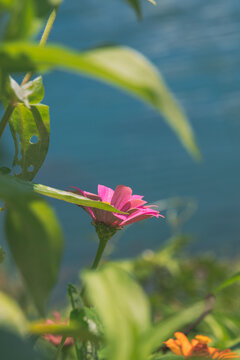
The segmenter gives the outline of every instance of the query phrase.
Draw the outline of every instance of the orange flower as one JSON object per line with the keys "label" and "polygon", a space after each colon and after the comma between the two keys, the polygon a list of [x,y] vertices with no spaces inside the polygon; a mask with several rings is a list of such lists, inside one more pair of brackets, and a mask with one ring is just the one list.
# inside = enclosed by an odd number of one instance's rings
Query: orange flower
{"label": "orange flower", "polygon": [[184,333],[177,332],[173,335],[175,335],[176,339],[170,339],[163,343],[174,353],[177,355],[183,355],[185,358],[190,357],[202,357],[216,359],[228,359],[239,358],[239,354],[232,352],[228,349],[221,351],[217,348],[209,347],[208,344],[211,340],[208,336],[198,335],[190,342]]}

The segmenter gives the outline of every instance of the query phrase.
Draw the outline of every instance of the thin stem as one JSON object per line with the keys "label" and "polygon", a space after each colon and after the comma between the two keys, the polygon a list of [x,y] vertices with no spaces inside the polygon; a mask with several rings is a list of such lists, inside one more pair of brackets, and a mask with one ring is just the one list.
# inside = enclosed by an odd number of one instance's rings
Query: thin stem
{"label": "thin stem", "polygon": [[58,347],[56,355],[56,360],[58,360],[60,354],[63,348],[66,338],[66,336],[63,336],[61,342]]}
{"label": "thin stem", "polygon": [[98,248],[93,264],[92,263],[91,269],[95,269],[97,268],[100,261],[105,248],[108,241],[109,240],[102,239],[100,241],[99,239],[99,244]]}
{"label": "thin stem", "polygon": [[0,122],[0,139],[6,127],[14,109],[14,105],[10,104],[11,105],[8,105],[6,109]]}
{"label": "thin stem", "polygon": [[[49,17],[45,28],[41,38],[40,41],[39,46],[43,47],[45,46],[49,36],[55,20],[60,4],[60,2],[52,11]],[[23,80],[21,85],[23,85],[27,83],[31,78],[33,74],[33,72],[30,72],[26,74]]]}

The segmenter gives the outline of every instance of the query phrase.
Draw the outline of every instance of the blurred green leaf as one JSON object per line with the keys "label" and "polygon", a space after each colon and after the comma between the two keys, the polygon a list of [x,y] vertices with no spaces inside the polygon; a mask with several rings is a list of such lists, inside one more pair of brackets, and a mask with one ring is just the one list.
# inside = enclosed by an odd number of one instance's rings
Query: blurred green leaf
{"label": "blurred green leaf", "polygon": [[29,182],[24,181],[8,175],[0,175],[0,199],[4,200],[12,204],[24,202],[26,198],[32,198],[33,194],[35,193],[61,200],[78,205],[85,206],[93,207],[101,209],[108,211],[112,211],[116,213],[123,213],[109,204],[99,201],[92,200],[71,192],[67,191],[60,190],[39,184],[33,184]]}
{"label": "blurred green leaf", "polygon": [[77,337],[81,340],[84,341],[91,340],[95,341],[99,341],[99,338],[93,333],[89,331],[84,327],[79,325],[77,321],[67,325],[63,324],[48,324],[45,322],[41,321],[37,321],[30,324],[29,323],[28,329],[29,333],[33,335],[37,335],[50,334],[66,336]]}
{"label": "blurred green leaf", "polygon": [[89,300],[95,307],[103,323],[108,344],[108,354],[107,358],[112,360],[145,359],[142,355],[141,348],[141,337],[150,327],[150,309],[146,298],[142,290],[135,281],[131,278],[129,274],[113,264],[104,266],[98,271],[89,271],[84,273],[83,280],[86,287],[86,293]]}
{"label": "blurred green leaf", "polygon": [[196,158],[200,158],[200,153],[196,143],[192,129],[182,109],[168,89],[162,77],[156,68],[141,54],[129,48],[119,47],[112,47],[100,48],[86,52],[78,53],[68,49],[51,46],[40,48],[36,45],[32,45],[25,43],[10,43],[0,46],[0,67],[8,72],[27,71],[42,71],[57,68],[69,69],[96,78],[120,88],[146,102],[162,114],[167,122],[175,132],[187,150]]}
{"label": "blurred green leaf", "polygon": [[141,8],[140,1],[138,0],[125,0],[134,10],[135,11],[138,18],[139,19],[141,19],[142,15],[141,14]]}
{"label": "blurred green leaf", "polygon": [[27,330],[27,321],[22,311],[16,302],[11,298],[5,294],[1,292],[0,293],[0,328],[4,328],[14,332],[16,332],[22,335],[26,334]]}
{"label": "blurred green leaf", "polygon": [[231,277],[226,280],[222,282],[222,284],[217,287],[213,292],[215,294],[216,294],[224,289],[228,287],[236,282],[240,281],[240,272],[236,272],[238,273],[233,274]]}
{"label": "blurred green leaf", "polygon": [[[140,0],[125,0],[133,9],[135,12],[139,20],[140,18],[141,20],[142,15],[141,14],[141,5]],[[156,4],[155,0],[146,0],[148,1],[154,5],[156,5]]]}
{"label": "blurred green leaf", "polygon": [[185,358],[182,356],[171,354],[162,354],[156,353],[149,357],[149,360],[180,360]]}
{"label": "blurred green leaf", "polygon": [[[15,154],[13,164],[13,166],[21,166],[21,172],[17,176],[25,180],[32,180],[42,165],[47,154],[49,143],[49,134],[50,130],[49,119],[49,108],[45,105],[32,105],[29,110],[24,104],[18,104],[15,108],[9,122],[11,131],[15,145]],[[19,139],[20,143],[18,143],[18,135]]]}
{"label": "blurred green leaf", "polygon": [[3,262],[5,258],[5,253],[0,245],[0,264],[3,263]]}
{"label": "blurred green leaf", "polygon": [[162,346],[163,341],[167,340],[171,336],[172,336],[175,331],[181,331],[186,325],[191,323],[197,319],[201,315],[205,309],[205,302],[201,301],[186,309],[181,311],[167,319],[162,321],[158,324],[154,326],[142,340],[143,340],[142,350],[147,356],[159,347]]}
{"label": "blurred green leaf", "polygon": [[48,297],[57,279],[62,254],[63,240],[61,230],[57,220],[53,211],[42,198],[35,196],[30,199],[24,198],[24,202],[14,203],[7,203],[6,230],[7,240],[14,260],[22,275],[31,294],[36,306],[41,314],[43,314],[45,305]]}
{"label": "blurred green leaf", "polygon": [[34,5],[32,0],[25,0],[17,1],[15,0],[14,5],[12,8],[12,11],[11,16],[6,29],[4,39],[7,40],[11,40],[24,39],[28,37],[32,32],[32,24],[34,17]]}

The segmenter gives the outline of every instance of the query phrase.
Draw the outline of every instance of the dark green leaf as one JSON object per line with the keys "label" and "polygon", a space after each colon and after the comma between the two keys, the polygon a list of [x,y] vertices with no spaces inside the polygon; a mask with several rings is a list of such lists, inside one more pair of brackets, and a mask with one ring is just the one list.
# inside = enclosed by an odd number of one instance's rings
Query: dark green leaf
{"label": "dark green leaf", "polygon": [[8,208],[6,220],[6,231],[8,243],[15,262],[21,273],[36,305],[40,313],[43,314],[45,305],[48,297],[57,279],[62,252],[63,240],[61,230],[54,213],[44,200],[36,196],[30,199],[24,198],[23,202],[7,204]]}
{"label": "dark green leaf", "polygon": [[135,11],[138,18],[139,19],[141,19],[141,8],[140,1],[138,0],[125,0],[134,10]]}
{"label": "dark green leaf", "polygon": [[0,68],[4,69],[8,72],[25,71],[31,70],[40,71],[55,68],[69,69],[96,78],[120,88],[146,102],[162,114],[167,122],[172,128],[188,151],[198,159],[200,154],[194,138],[192,129],[182,109],[170,92],[160,74],[154,66],[141,54],[128,48],[120,47],[114,47],[100,48],[86,52],[78,53],[68,49],[50,46],[43,48],[25,43],[9,43],[0,47]]}
{"label": "dark green leaf", "polygon": [[[21,166],[21,172],[17,176],[25,180],[32,180],[42,165],[47,154],[49,143],[49,134],[50,130],[49,119],[49,108],[45,105],[32,105],[29,110],[24,104],[18,104],[15,109],[12,115],[9,123],[15,146],[15,155],[13,163],[13,166]],[[18,136],[19,136],[20,143],[18,143]]]}
{"label": "dark green leaf", "polygon": [[1,246],[0,248],[0,264],[4,261],[6,253],[5,255],[5,253],[2,248]]}

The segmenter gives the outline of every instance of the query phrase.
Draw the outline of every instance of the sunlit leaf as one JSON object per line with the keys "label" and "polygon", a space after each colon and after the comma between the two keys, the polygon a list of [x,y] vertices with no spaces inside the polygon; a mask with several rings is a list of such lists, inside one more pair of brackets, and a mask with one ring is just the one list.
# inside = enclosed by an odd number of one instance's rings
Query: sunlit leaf
{"label": "sunlit leaf", "polygon": [[[49,143],[49,110],[47,105],[32,105],[29,110],[24,104],[17,104],[9,122],[15,145],[15,154],[13,164],[13,166],[21,166],[21,171],[16,175],[25,180],[32,180],[42,165],[47,154]],[[18,140],[18,135],[19,137],[19,143]]]}
{"label": "sunlit leaf", "polygon": [[105,331],[105,335],[108,342],[108,354],[107,358],[112,360],[145,359],[142,355],[141,350],[141,337],[150,327],[150,314],[148,302],[143,292],[136,282],[125,271],[112,264],[103,267],[98,271],[86,272],[83,277],[86,288],[87,297],[91,303],[95,306],[101,320],[102,320]]}
{"label": "sunlit leaf", "polygon": [[44,89],[41,75],[33,80],[28,82],[25,84],[21,86],[25,94],[25,96],[28,100],[30,104],[38,104],[43,100],[44,96]]}
{"label": "sunlit leaf", "polygon": [[99,201],[95,201],[84,197],[74,193],[53,188],[39,184],[33,184],[29,182],[24,181],[8,175],[0,175],[0,199],[4,200],[8,203],[12,204],[24,202],[26,198],[27,199],[31,199],[34,193],[39,194],[71,203],[78,205],[93,207],[101,209],[108,211],[112,211],[116,213],[124,213],[110,205],[106,203]]}
{"label": "sunlit leaf", "polygon": [[120,47],[112,47],[100,48],[85,52],[75,52],[69,49],[50,46],[43,48],[25,43],[9,43],[0,47],[0,67],[8,72],[25,71],[31,70],[42,71],[49,69],[56,68],[68,69],[86,75],[91,76],[118,87],[146,102],[162,114],[167,122],[172,128],[188,151],[198,159],[200,154],[194,138],[192,129],[183,111],[167,87],[162,77],[156,68],[141,54],[128,48]]}
{"label": "sunlit leaf", "polygon": [[6,228],[7,240],[14,260],[22,275],[36,305],[40,313],[43,315],[46,302],[51,291],[57,280],[61,257],[62,255],[63,239],[60,227],[53,211],[42,198],[36,197],[29,200],[25,199],[22,204],[7,204],[8,209],[6,219]]}
{"label": "sunlit leaf", "polygon": [[6,328],[11,331],[16,332],[23,335],[27,332],[27,321],[22,311],[16,302],[11,298],[5,294],[1,292],[0,293],[0,328]]}
{"label": "sunlit leaf", "polygon": [[62,335],[67,337],[70,336],[74,337],[76,336],[81,340],[83,341],[92,340],[98,341],[99,339],[95,334],[89,331],[84,327],[80,326],[78,322],[71,322],[73,323],[67,325],[61,324],[47,324],[46,322],[42,321],[38,321],[30,324],[29,323],[28,329],[29,333],[35,335],[51,334],[58,335]]}

